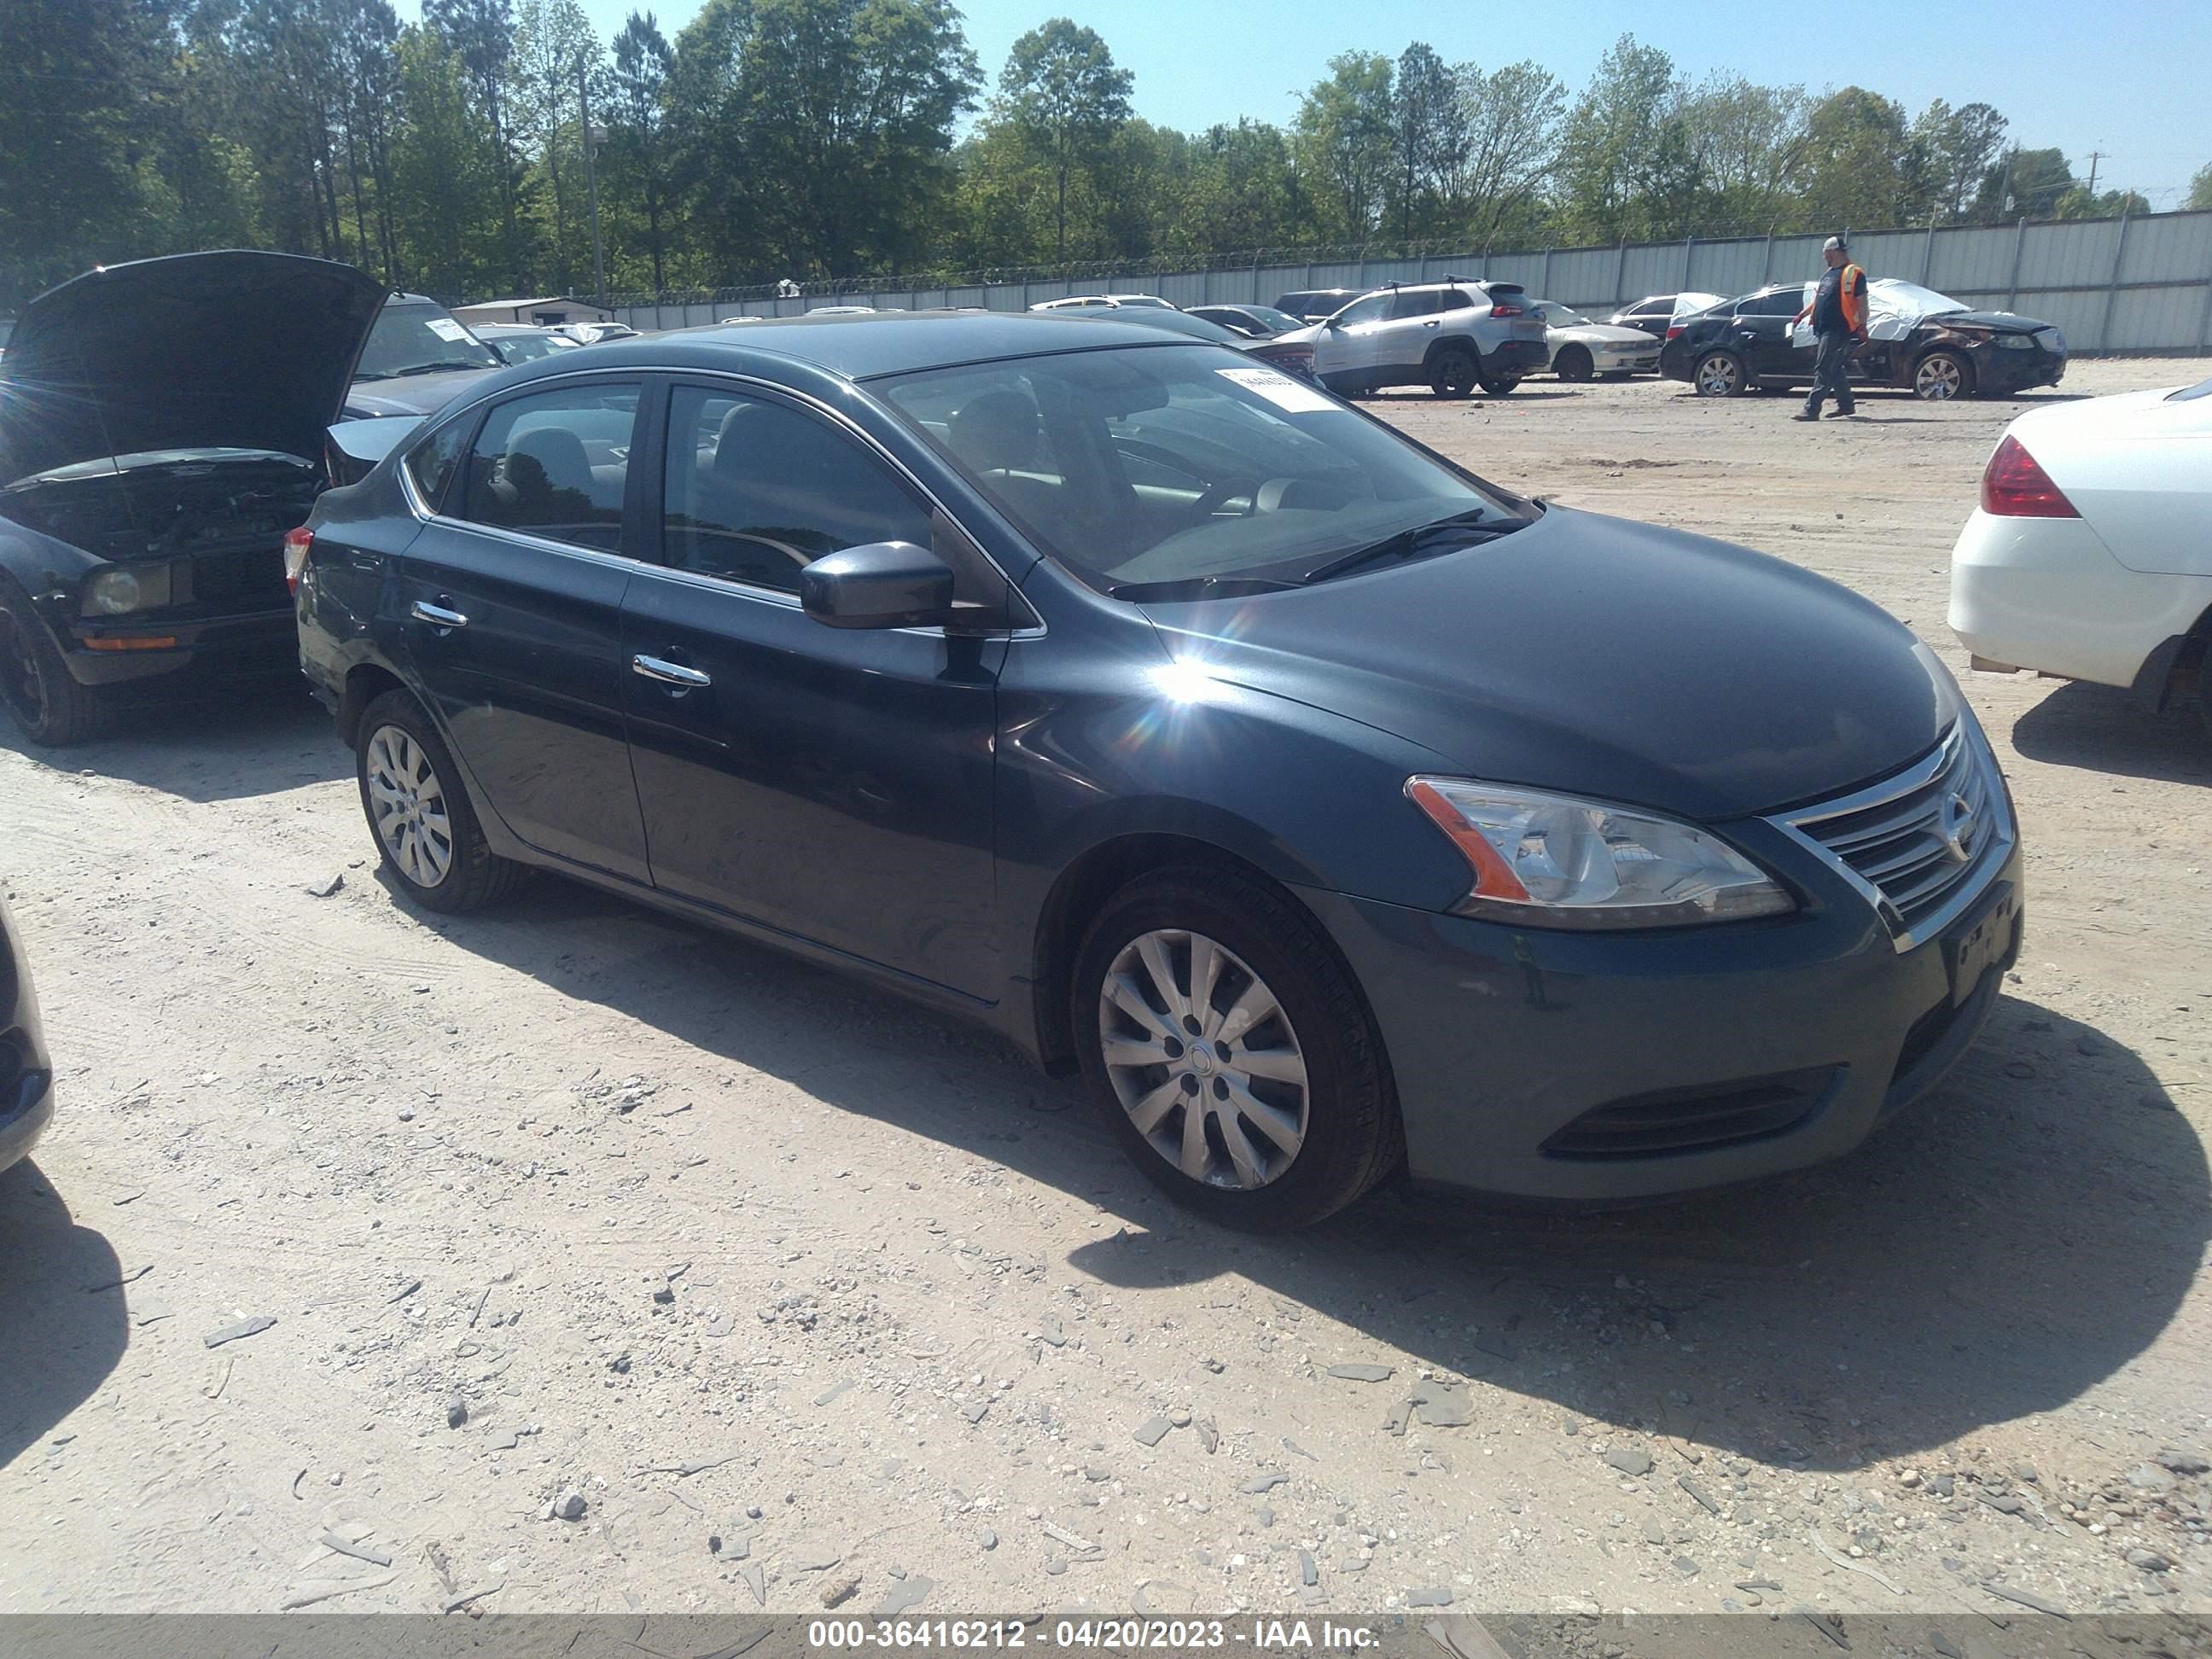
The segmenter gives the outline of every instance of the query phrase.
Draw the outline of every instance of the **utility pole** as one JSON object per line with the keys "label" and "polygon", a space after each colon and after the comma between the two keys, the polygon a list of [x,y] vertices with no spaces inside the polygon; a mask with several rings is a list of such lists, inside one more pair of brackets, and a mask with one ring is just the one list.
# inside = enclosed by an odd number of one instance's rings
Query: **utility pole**
{"label": "utility pole", "polygon": [[586,164],[592,237],[594,285],[592,297],[595,305],[604,300],[606,292],[596,183],[595,153],[598,133],[592,122],[588,100],[586,66],[580,57],[576,69],[581,122],[581,137]]}
{"label": "utility pole", "polygon": [[2087,192],[2093,202],[2096,193],[2096,183],[2098,166],[2105,153],[2100,151],[2093,151],[2090,155],[2091,169],[2087,188]]}

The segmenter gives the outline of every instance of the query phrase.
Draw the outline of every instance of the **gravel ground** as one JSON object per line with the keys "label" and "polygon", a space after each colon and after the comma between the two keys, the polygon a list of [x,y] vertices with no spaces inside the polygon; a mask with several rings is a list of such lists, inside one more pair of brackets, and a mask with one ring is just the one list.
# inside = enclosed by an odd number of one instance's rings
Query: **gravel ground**
{"label": "gravel ground", "polygon": [[[1968,680],[2017,790],[2030,860],[2029,944],[1987,1039],[1940,1095],[1838,1166],[1723,1196],[1605,1215],[1528,1214],[1388,1191],[1310,1236],[1261,1242],[1207,1231],[1152,1196],[1078,1097],[990,1037],[781,958],[550,878],[495,915],[437,921],[404,909],[376,879],[345,757],[305,696],[171,716],[54,762],[0,739],[0,874],[31,947],[61,1075],[61,1115],[37,1158],[0,1179],[0,1610],[645,1611],[1130,1609],[1681,1611],[1802,1606],[1869,1612],[2206,1611],[2208,1353],[2212,890],[2203,828],[2212,753],[2191,711],[2148,720],[2112,692],[2019,678]],[[1397,396],[1374,405],[1425,440],[1535,492],[1741,540],[1841,579],[1905,617],[1964,672],[1942,620],[1946,556],[1990,443],[2020,404],[1931,408],[1876,394],[1857,422],[1793,426],[1790,398],[1701,403],[1674,386],[1539,383],[1470,405]],[[2081,364],[2069,393],[2193,380],[2212,365]]]}

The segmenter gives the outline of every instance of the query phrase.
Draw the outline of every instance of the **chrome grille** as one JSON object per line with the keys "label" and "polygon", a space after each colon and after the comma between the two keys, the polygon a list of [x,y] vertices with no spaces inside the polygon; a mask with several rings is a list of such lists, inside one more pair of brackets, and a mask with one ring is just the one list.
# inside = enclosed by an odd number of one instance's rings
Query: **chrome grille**
{"label": "chrome grille", "polygon": [[1976,897],[2008,857],[2016,839],[2003,784],[1986,742],[1967,720],[1960,720],[1930,755],[1896,775],[1867,789],[1780,816],[1771,821],[1839,869],[1877,908],[1901,951],[1942,929]]}

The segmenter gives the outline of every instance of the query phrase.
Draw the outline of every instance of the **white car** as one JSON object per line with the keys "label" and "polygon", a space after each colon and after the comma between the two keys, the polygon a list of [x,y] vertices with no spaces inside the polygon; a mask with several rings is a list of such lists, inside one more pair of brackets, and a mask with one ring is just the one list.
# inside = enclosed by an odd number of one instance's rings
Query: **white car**
{"label": "white car", "polygon": [[1028,309],[1036,312],[1076,309],[1110,309],[1127,307],[1175,310],[1179,309],[1160,296],[1139,294],[1102,295],[1070,295],[1036,303]]}
{"label": "white car", "polygon": [[1541,300],[1531,302],[1532,309],[1544,319],[1552,370],[1561,380],[1586,381],[1595,378],[1621,378],[1636,372],[1656,372],[1662,342],[1641,329],[1599,323],[1565,305]]}
{"label": "white car", "polygon": [[[2130,688],[2150,708],[2164,708],[2178,686],[2197,678],[2212,639],[2212,379],[2191,386],[2124,394],[2038,409],[2014,421],[1984,469],[1980,501],[1954,548],[1949,623],[1980,669],[2009,672],[2023,666],[2047,675]],[[2197,697],[2212,729],[2212,698]]]}

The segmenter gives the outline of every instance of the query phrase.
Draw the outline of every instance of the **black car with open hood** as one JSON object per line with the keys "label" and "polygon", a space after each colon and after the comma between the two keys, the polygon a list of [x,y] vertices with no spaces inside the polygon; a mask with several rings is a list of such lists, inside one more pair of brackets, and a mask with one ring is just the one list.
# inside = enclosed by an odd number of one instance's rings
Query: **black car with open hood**
{"label": "black car with open hood", "polygon": [[325,485],[325,429],[338,419],[359,355],[386,290],[352,265],[267,252],[226,251],[175,256],[94,270],[31,301],[0,364],[0,702],[34,742],[64,744],[94,734],[128,690],[191,672],[197,677],[289,662],[293,642],[281,544]]}

